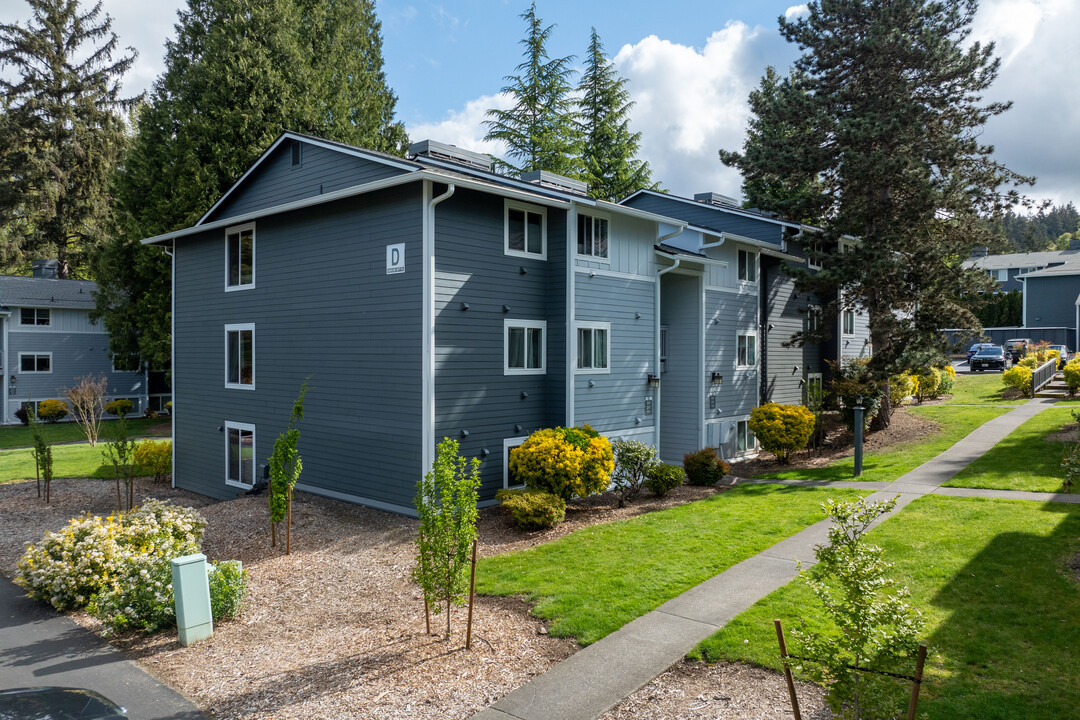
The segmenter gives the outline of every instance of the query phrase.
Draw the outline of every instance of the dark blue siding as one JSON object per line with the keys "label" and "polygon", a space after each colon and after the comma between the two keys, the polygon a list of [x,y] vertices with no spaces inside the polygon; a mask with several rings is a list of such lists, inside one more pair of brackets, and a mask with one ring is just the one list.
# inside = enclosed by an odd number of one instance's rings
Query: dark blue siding
{"label": "dark blue siding", "polygon": [[723,208],[694,201],[688,201],[646,193],[642,193],[624,202],[627,206],[680,219],[699,227],[741,235],[781,246],[783,226],[776,223],[745,216],[739,213],[726,211]]}

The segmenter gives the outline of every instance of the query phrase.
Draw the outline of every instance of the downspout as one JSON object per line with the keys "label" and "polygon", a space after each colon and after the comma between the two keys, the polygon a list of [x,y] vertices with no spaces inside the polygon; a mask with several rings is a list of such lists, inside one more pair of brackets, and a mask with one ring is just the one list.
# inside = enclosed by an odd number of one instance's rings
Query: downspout
{"label": "downspout", "polygon": [[[176,436],[175,417],[176,403],[175,382],[176,378],[175,369],[175,277],[176,272],[174,251],[165,246],[164,251],[170,258],[170,361],[169,376],[170,396],[172,404],[169,409],[170,421],[170,432],[172,437],[171,450],[171,470],[170,477],[171,487],[175,489],[176,485],[175,459],[176,449]],[[148,368],[147,371],[147,393],[149,392],[148,379]],[[175,239],[172,246],[175,248]]]}
{"label": "downspout", "polygon": [[567,266],[566,271],[566,311],[565,368],[566,376],[565,399],[566,406],[565,410],[566,426],[571,427],[575,426],[576,380],[575,372],[577,352],[576,313],[576,276],[575,271],[577,235],[577,220],[578,206],[577,201],[571,201],[567,215],[566,244],[565,254]]}
{"label": "downspout", "polygon": [[[661,311],[661,276],[679,267],[681,263],[681,256],[675,256],[674,264],[670,267],[657,270],[654,293],[654,372],[657,377],[661,377],[660,354],[661,350],[660,343]],[[660,433],[661,429],[660,414],[662,387],[654,392],[654,433],[655,439],[654,444],[659,452],[660,446]],[[684,231],[686,226],[683,224],[678,226],[671,232],[657,238],[657,245],[663,244],[663,242],[680,234]]]}
{"label": "downspout", "polygon": [[11,316],[10,313],[5,316],[0,317],[0,320],[3,324],[2,342],[0,342],[0,350],[3,353],[0,357],[3,361],[5,370],[4,374],[0,374],[0,425],[4,424],[8,422],[8,401],[10,382],[9,378],[14,376],[14,370],[8,350],[8,328]]}
{"label": "downspout", "polygon": [[424,260],[423,273],[423,328],[422,389],[423,402],[422,413],[422,463],[421,474],[425,473],[433,466],[435,445],[435,206],[454,195],[456,186],[449,182],[446,192],[436,197],[432,198],[433,182],[425,179],[423,187],[423,223],[422,240]]}

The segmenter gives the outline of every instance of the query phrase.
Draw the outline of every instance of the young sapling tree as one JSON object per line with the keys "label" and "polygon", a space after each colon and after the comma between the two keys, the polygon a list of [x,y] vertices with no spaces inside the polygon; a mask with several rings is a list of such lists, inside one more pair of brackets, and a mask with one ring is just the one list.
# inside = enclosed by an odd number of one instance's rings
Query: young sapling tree
{"label": "young sapling tree", "polygon": [[293,491],[302,471],[302,460],[296,448],[300,437],[299,424],[303,417],[305,396],[308,389],[308,380],[306,379],[292,408],[288,429],[275,440],[269,463],[270,480],[269,485],[269,502],[271,518],[272,540],[272,547],[276,546],[276,525],[286,519],[286,555],[291,553],[291,502]]}
{"label": "young sapling tree", "polygon": [[78,379],[78,384],[70,388],[64,389],[63,393],[66,398],[77,423],[81,426],[91,446],[96,446],[98,441],[101,423],[105,408],[105,403],[104,399],[108,390],[108,382],[104,375],[93,376],[88,375]]}
{"label": "young sapling tree", "polygon": [[102,454],[107,462],[111,462],[114,468],[118,506],[118,511],[123,511],[123,503],[121,491],[121,477],[123,477],[127,492],[127,506],[130,511],[133,506],[133,495],[135,466],[134,457],[136,442],[128,436],[126,421],[122,415],[112,424],[113,432],[113,437],[105,442],[105,446],[102,450]]}
{"label": "young sapling tree", "polygon": [[32,452],[35,460],[38,498],[42,496],[42,481],[44,479],[46,504],[50,503],[50,490],[52,475],[52,463],[51,448],[45,439],[34,407],[31,402],[26,408],[27,421],[31,428],[33,447]]}

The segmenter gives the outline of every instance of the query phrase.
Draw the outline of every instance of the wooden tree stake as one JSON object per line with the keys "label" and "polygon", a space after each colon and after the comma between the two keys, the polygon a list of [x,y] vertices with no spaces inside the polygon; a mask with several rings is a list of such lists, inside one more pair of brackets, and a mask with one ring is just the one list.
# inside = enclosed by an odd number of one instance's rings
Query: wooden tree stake
{"label": "wooden tree stake", "polygon": [[289,555],[291,551],[291,527],[292,523],[291,518],[291,513],[292,489],[290,488],[288,493],[287,502],[287,523],[286,546],[286,554]]}
{"label": "wooden tree stake", "polygon": [[271,519],[272,539],[272,548],[276,546],[276,524]]}
{"label": "wooden tree stake", "polygon": [[927,649],[926,645],[920,645],[918,651],[916,669],[911,692],[911,696],[907,716],[907,720],[915,720],[917,709]]}
{"label": "wooden tree stake", "polygon": [[801,720],[801,716],[792,674],[788,662],[788,655],[781,621],[778,619],[774,619],[774,623],[777,635],[779,647],[784,668],[784,672],[795,720]]}
{"label": "wooden tree stake", "polygon": [[39,500],[42,496],[41,486],[40,469],[40,463],[39,459],[37,455],[37,451],[35,449],[34,453],[35,461],[35,472],[37,480],[37,493]]}
{"label": "wooden tree stake", "polygon": [[475,579],[477,560],[477,552],[478,540],[474,539],[472,549],[470,587],[469,607],[467,624],[466,647],[467,650],[471,649],[471,635],[475,589]]}

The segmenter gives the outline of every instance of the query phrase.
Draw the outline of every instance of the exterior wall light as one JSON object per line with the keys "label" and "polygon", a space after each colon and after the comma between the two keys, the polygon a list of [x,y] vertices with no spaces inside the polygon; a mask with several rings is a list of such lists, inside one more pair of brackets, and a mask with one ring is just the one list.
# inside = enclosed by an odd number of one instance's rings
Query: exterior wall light
{"label": "exterior wall light", "polygon": [[650,388],[659,388],[660,384],[660,376],[650,373],[649,373],[647,377],[647,383]]}
{"label": "exterior wall light", "polygon": [[715,371],[711,373],[711,382],[718,385],[723,385],[723,375],[720,373]]}

